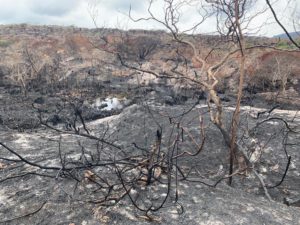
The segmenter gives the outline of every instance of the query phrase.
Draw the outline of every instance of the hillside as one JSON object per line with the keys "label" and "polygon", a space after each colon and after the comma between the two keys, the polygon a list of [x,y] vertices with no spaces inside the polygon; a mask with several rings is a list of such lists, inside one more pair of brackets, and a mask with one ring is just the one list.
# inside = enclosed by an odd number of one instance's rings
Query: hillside
{"label": "hillside", "polygon": [[[136,72],[121,65],[119,60],[113,52],[119,51],[127,64],[136,65],[142,63],[144,69],[155,69],[155,72],[161,73],[171,68],[173,59],[179,60],[178,71],[185,71],[185,65],[192,69],[199,67],[198,62],[189,60],[189,49],[185,49],[170,41],[168,34],[162,31],[152,31],[132,30],[127,32],[114,29],[90,29],[71,27],[45,26],[34,26],[23,24],[22,25],[0,26],[0,85],[10,85],[21,86],[26,84],[28,89],[42,90],[44,85],[53,87],[66,84],[70,86],[80,83],[82,85],[96,85],[95,80],[103,81],[115,77],[132,77]],[[277,70],[288,71],[288,78],[284,88],[296,99],[290,102],[294,104],[299,102],[299,65],[300,55],[296,52],[282,52],[271,49],[261,49],[251,50],[247,62],[247,83],[244,90],[252,90],[250,94],[257,93],[268,93],[276,91],[280,85],[280,77],[275,76],[276,71],[268,65],[278,64]],[[226,91],[231,95],[235,93],[235,80],[237,62],[234,58],[228,61],[218,75],[222,81],[219,86],[220,92]],[[205,56],[211,51],[213,43],[217,43],[219,38],[215,36],[199,35],[191,39],[201,51],[201,55]],[[255,45],[283,46],[274,39],[249,37],[247,41],[249,46]],[[219,51],[214,51],[207,59],[208,64],[215,64],[228,50],[229,46],[218,46]],[[27,76],[23,73],[32,73],[28,67],[32,62],[35,66],[34,74]],[[145,75],[141,82],[149,82]],[[23,84],[19,79],[23,76]],[[289,96],[281,96],[285,98]]]}
{"label": "hillside", "polygon": [[[274,38],[246,37],[245,79],[240,110],[240,119],[234,121],[241,54],[233,43],[219,36],[207,35],[188,35],[175,41],[164,31],[102,29],[50,26],[20,25],[0,26],[0,224],[10,225],[29,224],[85,225],[120,224],[198,224],[205,225],[300,224],[300,218],[300,157],[299,153],[300,127],[300,52],[287,42]],[[232,128],[237,125],[236,141],[232,137]],[[193,57],[194,48],[203,61]],[[211,86],[204,87],[205,82],[212,82]],[[211,71],[215,72],[215,76],[210,76]]]}
{"label": "hillside", "polygon": [[[296,39],[300,37],[299,32],[291,32],[289,33],[291,37]],[[275,35],[274,38],[283,38],[287,39],[288,37],[286,33],[282,33],[282,34]]]}

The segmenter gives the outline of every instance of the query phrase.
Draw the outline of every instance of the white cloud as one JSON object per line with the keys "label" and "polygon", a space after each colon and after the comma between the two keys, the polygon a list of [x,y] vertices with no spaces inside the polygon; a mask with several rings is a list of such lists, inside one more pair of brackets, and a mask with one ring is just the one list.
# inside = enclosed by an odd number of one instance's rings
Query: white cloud
{"label": "white cloud", "polygon": [[[88,12],[89,2],[99,2],[98,7],[98,13],[97,22],[98,26],[113,27],[128,29],[164,29],[159,23],[152,21],[143,21],[136,23],[130,20],[127,15],[130,5],[132,8],[132,15],[136,18],[147,17],[147,5],[149,1],[145,0],[44,0],[0,0],[0,23],[5,24],[21,23],[38,24],[74,25],[81,27],[94,27],[93,21]],[[259,26],[265,24],[260,34],[271,36],[282,32],[281,28],[276,24],[274,24],[274,20],[269,10],[252,21],[252,27]],[[279,17],[289,30],[292,30],[291,18],[286,15],[291,15],[293,11],[299,12],[300,4],[297,5],[298,0],[293,0],[296,4],[286,7],[286,0],[276,0],[274,7]],[[199,17],[198,17],[197,7],[183,8],[181,22],[179,28],[186,29],[195,24]],[[199,32],[205,33],[215,31],[215,18],[210,18],[207,22],[200,26]],[[157,0],[153,6],[153,13],[163,20],[162,0]],[[265,0],[257,0],[261,1],[255,10],[261,10],[265,4]]]}
{"label": "white cloud", "polygon": [[103,3],[103,6],[104,4],[106,8],[114,10],[118,10],[128,12],[130,5],[133,10],[140,10],[144,8],[147,4],[148,1],[138,0],[102,0],[100,4]]}
{"label": "white cloud", "polygon": [[73,10],[80,4],[81,0],[59,0],[61,1],[53,0],[45,0],[47,1],[33,0],[29,1],[27,0],[29,4],[29,10],[36,14],[47,16],[64,16],[64,15],[69,13]]}

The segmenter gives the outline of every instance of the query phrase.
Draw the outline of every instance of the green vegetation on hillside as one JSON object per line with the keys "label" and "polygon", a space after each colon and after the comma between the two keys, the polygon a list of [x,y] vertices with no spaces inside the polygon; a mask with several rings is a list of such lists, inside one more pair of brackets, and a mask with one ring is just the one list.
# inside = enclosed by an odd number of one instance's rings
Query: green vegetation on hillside
{"label": "green vegetation on hillside", "polygon": [[[284,49],[294,49],[295,47],[289,40],[285,39],[283,40],[279,40],[277,44],[276,45],[277,48]],[[297,41],[296,42],[300,45],[300,38],[299,38],[295,40]]]}
{"label": "green vegetation on hillside", "polygon": [[6,40],[0,39],[0,47],[5,48],[11,45],[13,42],[9,40]]}

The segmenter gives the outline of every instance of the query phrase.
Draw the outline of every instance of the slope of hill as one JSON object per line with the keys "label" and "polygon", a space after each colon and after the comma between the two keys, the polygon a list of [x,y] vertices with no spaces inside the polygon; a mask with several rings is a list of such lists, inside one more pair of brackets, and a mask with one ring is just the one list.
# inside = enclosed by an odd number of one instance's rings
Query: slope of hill
{"label": "slope of hill", "polygon": [[[298,32],[291,32],[289,33],[292,38],[300,38],[300,31],[296,31]],[[288,37],[286,33],[282,33],[282,34],[275,35],[274,38],[280,38],[287,39]]]}
{"label": "slope of hill", "polygon": [[[210,103],[208,96],[215,94],[202,89],[200,82],[207,79],[208,68],[221,62],[236,46],[223,40],[223,37],[204,35],[186,36],[187,40],[195,45],[204,62],[191,57],[193,50],[183,43],[174,42],[166,32],[137,30],[124,31],[113,29],[86,29],[71,27],[45,26],[20,25],[0,27],[0,224],[74,224],[78,225],[121,224],[182,224],[220,225],[229,224],[300,224],[299,204],[300,168],[299,142],[300,136],[299,94],[300,90],[300,53],[284,45],[279,47],[276,39],[247,37],[246,73],[240,117],[234,150],[230,146],[238,80],[240,52],[234,51],[216,73],[218,94],[222,101],[222,108]],[[213,112],[217,108],[223,125],[215,126]],[[233,173],[229,175],[230,160],[234,158]],[[225,184],[229,177],[233,177],[232,187]],[[233,152],[236,157],[230,158]]]}
{"label": "slope of hill", "polygon": [[[189,58],[192,50],[173,42],[169,35],[163,31],[155,31],[135,30],[123,31],[115,29],[91,29],[71,27],[47,26],[33,26],[25,24],[0,27],[0,85],[11,85],[30,90],[46,90],[50,86],[53,90],[57,86],[67,86],[72,87],[79,84],[85,86],[102,85],[99,83],[118,77],[125,77],[136,83],[131,77],[138,72],[122,65],[116,53],[117,51],[127,65],[141,66],[145,70],[149,70],[161,74],[173,69],[175,62],[177,71],[187,73],[191,75],[203,65],[198,62]],[[299,67],[300,56],[299,52],[291,52],[277,51],[271,48],[252,49],[248,55],[246,64],[247,68],[245,90],[252,90],[248,93],[274,92],[282,89],[291,90],[293,96],[299,95]],[[221,60],[224,55],[229,51],[230,46],[221,42],[221,37],[206,35],[197,35],[189,39],[201,50],[200,55],[206,59],[208,65],[212,65]],[[237,59],[232,57],[217,74],[221,80],[218,87],[221,93],[236,94]],[[247,37],[247,45],[268,45],[275,48],[278,44],[276,39],[253,37]],[[153,82],[161,82],[150,74],[144,73],[148,76],[141,77],[141,82],[145,84]],[[276,75],[277,71],[288,71],[287,82],[282,83],[284,74]],[[214,46],[217,50],[211,51]],[[220,41],[221,45],[216,46]],[[175,85],[173,81],[170,85]],[[293,100],[293,104],[298,102]]]}

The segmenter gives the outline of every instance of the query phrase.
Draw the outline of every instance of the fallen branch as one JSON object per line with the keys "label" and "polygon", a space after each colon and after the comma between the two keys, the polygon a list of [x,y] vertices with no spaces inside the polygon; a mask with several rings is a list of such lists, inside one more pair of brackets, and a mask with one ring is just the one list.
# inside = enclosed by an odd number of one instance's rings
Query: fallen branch
{"label": "fallen branch", "polygon": [[268,189],[274,188],[280,186],[283,182],[285,178],[289,168],[291,160],[291,156],[288,157],[288,162],[284,173],[280,182],[277,184],[273,186],[267,186]]}
{"label": "fallen branch", "polygon": [[265,194],[269,201],[273,201],[273,200],[268,192],[267,187],[266,189],[266,185],[262,177],[254,170],[253,171],[253,172],[255,175],[259,180],[261,184],[263,189],[264,189]]}
{"label": "fallen branch", "polygon": [[28,213],[24,215],[19,216],[17,217],[2,221],[0,221],[0,224],[5,224],[12,221],[26,217],[32,216],[33,215],[39,212],[44,206],[47,202],[46,200],[45,202],[41,204],[41,206],[32,212]]}

